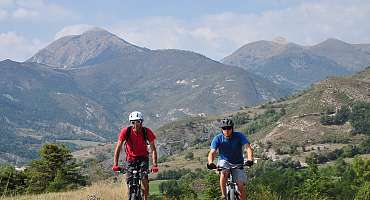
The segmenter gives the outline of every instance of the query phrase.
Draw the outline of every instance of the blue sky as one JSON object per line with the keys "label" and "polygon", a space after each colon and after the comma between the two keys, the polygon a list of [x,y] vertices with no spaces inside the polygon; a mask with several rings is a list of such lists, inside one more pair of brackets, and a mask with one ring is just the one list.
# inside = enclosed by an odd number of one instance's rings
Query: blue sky
{"label": "blue sky", "polygon": [[79,34],[93,27],[101,27],[136,45],[154,49],[161,49],[174,48],[194,51],[216,60],[221,59],[247,43],[259,40],[272,40],[277,37],[283,37],[290,42],[306,45],[316,44],[328,38],[337,38],[352,43],[370,43],[370,0],[354,0],[350,1],[342,0],[311,0],[307,1],[297,0],[158,0],[107,0],[103,1],[91,0],[66,0],[62,1],[52,0],[0,0],[0,60],[7,59],[18,61],[25,60],[56,39],[66,35]]}

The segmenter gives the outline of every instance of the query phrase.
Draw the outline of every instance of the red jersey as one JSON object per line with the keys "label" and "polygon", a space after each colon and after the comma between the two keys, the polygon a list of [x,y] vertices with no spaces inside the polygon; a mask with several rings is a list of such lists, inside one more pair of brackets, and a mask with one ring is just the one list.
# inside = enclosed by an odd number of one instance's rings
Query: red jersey
{"label": "red jersey", "polygon": [[[126,160],[133,160],[138,157],[143,157],[148,156],[149,152],[148,151],[147,145],[142,132],[142,128],[137,134],[134,128],[131,128],[131,132],[128,140],[125,145],[126,151]],[[155,140],[156,136],[154,134],[151,129],[147,128],[147,138],[149,142],[150,143],[151,143]],[[121,130],[121,131],[118,137],[118,141],[122,141],[122,143],[125,139],[126,134],[127,130],[127,126]]]}

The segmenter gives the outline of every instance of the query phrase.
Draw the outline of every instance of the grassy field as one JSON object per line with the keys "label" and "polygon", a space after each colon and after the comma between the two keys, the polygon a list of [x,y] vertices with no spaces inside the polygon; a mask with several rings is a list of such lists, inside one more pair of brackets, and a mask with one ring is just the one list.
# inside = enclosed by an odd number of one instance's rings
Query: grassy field
{"label": "grassy field", "polygon": [[91,200],[120,200],[127,199],[126,193],[126,189],[123,185],[122,182],[118,183],[108,183],[100,182],[102,183],[97,183],[87,187],[74,191],[55,193],[51,193],[35,195],[25,195],[12,197],[8,197],[4,198],[0,197],[1,200]]}
{"label": "grassy field", "polygon": [[[126,193],[127,189],[123,179],[116,183],[108,182],[103,182],[97,183],[87,187],[74,191],[54,193],[41,194],[37,195],[26,195],[10,197],[0,197],[0,200],[123,200],[127,198]],[[159,185],[164,180],[157,180],[155,181],[150,181],[150,195],[160,196]]]}
{"label": "grassy field", "polygon": [[164,182],[165,181],[167,180],[153,180],[155,181],[150,181],[150,194],[155,195],[160,195],[159,187],[160,183]]}

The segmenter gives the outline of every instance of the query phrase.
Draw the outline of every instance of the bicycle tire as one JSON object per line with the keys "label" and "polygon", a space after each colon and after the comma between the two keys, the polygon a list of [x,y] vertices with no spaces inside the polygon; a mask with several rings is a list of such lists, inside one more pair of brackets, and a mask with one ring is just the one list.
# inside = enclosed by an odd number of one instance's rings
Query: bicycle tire
{"label": "bicycle tire", "polygon": [[228,200],[236,200],[235,192],[236,192],[234,188],[229,188],[228,194],[227,197],[228,195]]}
{"label": "bicycle tire", "polygon": [[136,195],[137,194],[132,194],[131,193],[130,198],[129,200],[137,200]]}
{"label": "bicycle tire", "polygon": [[130,188],[130,191],[128,200],[139,200],[137,194],[137,189],[135,188]]}

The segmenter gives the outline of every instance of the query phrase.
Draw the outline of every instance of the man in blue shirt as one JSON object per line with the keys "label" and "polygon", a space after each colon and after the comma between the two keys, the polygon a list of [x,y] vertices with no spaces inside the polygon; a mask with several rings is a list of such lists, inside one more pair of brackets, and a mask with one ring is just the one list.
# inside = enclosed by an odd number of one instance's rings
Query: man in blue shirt
{"label": "man in blue shirt", "polygon": [[[220,157],[217,166],[227,168],[233,165],[242,164],[249,166],[253,166],[253,151],[249,142],[245,135],[243,133],[234,131],[234,122],[230,119],[226,118],[221,121],[220,126],[222,132],[214,137],[211,143],[211,149],[208,156],[208,162],[207,166],[209,169],[216,168],[216,166],[213,162],[215,158],[218,150]],[[231,172],[235,181],[236,181],[240,194],[240,200],[246,200],[246,191],[245,187],[246,181],[246,175],[243,169],[232,169]],[[230,171],[222,170],[220,177],[220,184],[222,196],[222,199],[226,199],[226,184]],[[243,150],[244,145],[247,153],[247,159],[244,161]]]}

